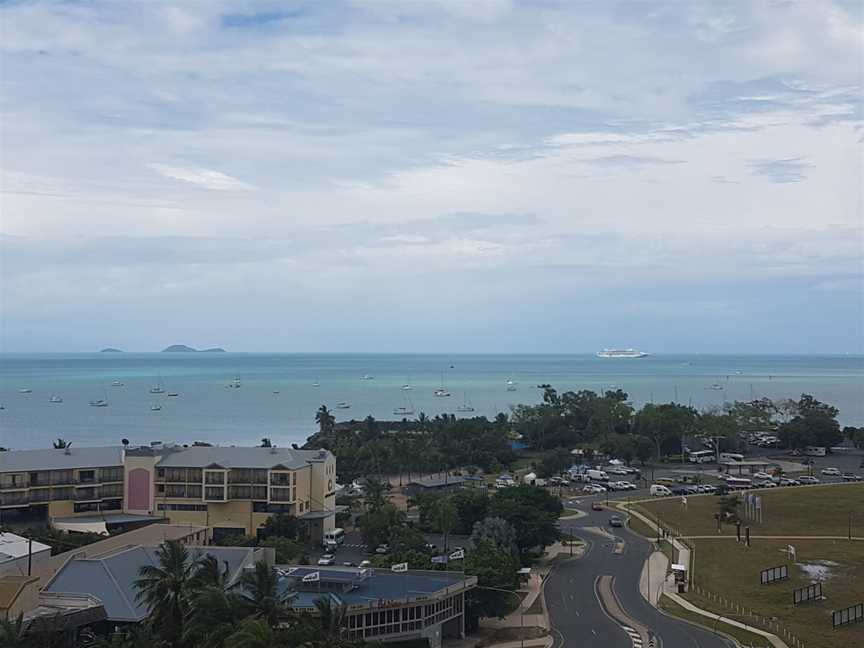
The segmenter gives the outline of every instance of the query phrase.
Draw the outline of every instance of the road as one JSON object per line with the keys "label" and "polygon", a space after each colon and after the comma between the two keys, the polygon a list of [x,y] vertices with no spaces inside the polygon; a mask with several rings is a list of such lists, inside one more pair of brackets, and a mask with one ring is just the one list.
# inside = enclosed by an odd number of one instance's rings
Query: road
{"label": "road", "polygon": [[[590,511],[590,502],[600,497],[580,498],[580,507],[589,514],[585,517],[560,522],[562,530],[586,541],[590,545],[582,559],[560,562],[550,575],[545,586],[545,597],[556,641],[554,648],[577,646],[601,646],[605,648],[632,648],[631,640],[618,624],[605,614],[595,594],[594,585],[596,578],[602,575],[612,575],[615,579],[614,590],[624,610],[633,618],[651,629],[661,640],[657,645],[663,648],[729,648],[734,645],[725,638],[684,622],[675,620],[660,613],[643,598],[639,591],[639,581],[643,564],[652,548],[648,541],[626,529],[608,527],[608,522],[613,513],[609,511]],[[590,530],[589,527],[603,528],[626,541],[625,551],[621,554],[614,554],[612,548],[613,541]]]}

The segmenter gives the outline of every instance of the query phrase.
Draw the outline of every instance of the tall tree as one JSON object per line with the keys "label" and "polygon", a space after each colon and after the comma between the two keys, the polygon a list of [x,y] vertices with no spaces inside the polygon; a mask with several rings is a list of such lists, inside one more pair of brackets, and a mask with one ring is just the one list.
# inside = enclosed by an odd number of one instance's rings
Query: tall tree
{"label": "tall tree", "polygon": [[332,433],[335,425],[335,418],[325,405],[322,404],[316,413],[315,420],[319,426],[319,432],[323,435],[328,435]]}
{"label": "tall tree", "polygon": [[241,601],[248,613],[257,616],[272,627],[276,626],[285,614],[283,603],[283,595],[278,592],[278,576],[273,568],[264,561],[257,561],[253,570],[245,570],[238,582],[237,588],[240,594]]}
{"label": "tall tree", "polygon": [[195,566],[185,545],[175,540],[168,540],[156,549],[157,565],[144,565],[139,570],[139,577],[134,584],[138,591],[136,599],[145,604],[149,611],[149,622],[171,647],[181,646],[185,620],[189,605],[189,598]]}

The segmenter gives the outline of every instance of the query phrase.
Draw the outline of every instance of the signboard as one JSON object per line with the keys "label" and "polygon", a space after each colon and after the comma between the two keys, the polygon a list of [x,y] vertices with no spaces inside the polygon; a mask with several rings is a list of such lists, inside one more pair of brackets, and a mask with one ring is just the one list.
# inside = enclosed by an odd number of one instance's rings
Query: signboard
{"label": "signboard", "polygon": [[810,585],[793,591],[793,605],[797,605],[797,604],[812,600],[819,600],[823,598],[822,591],[822,583],[815,583]]}
{"label": "signboard", "polygon": [[859,622],[864,622],[864,602],[850,607],[832,612],[832,622],[834,628],[844,625]]}
{"label": "signboard", "polygon": [[760,574],[760,584],[767,584],[788,578],[788,569],[787,565],[781,565],[781,566],[769,568],[761,571]]}

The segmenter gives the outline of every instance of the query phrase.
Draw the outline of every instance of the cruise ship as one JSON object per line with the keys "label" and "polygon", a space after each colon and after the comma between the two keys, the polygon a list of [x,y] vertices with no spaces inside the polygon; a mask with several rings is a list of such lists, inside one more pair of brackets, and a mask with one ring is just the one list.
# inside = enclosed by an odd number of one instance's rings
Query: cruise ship
{"label": "cruise ship", "polygon": [[598,357],[605,358],[642,358],[647,356],[650,354],[630,348],[628,349],[604,349],[596,354]]}

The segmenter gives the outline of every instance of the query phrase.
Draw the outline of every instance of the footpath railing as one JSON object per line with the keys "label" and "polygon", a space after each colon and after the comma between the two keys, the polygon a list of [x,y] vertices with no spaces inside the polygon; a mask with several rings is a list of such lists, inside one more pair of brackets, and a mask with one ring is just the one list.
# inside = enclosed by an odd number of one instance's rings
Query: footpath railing
{"label": "footpath railing", "polygon": [[[768,617],[757,614],[751,609],[733,600],[707,590],[699,584],[691,585],[691,590],[706,601],[732,613],[729,618],[775,634],[794,648],[806,648],[804,641],[791,632],[774,617]],[[721,612],[709,609],[716,614],[723,616]]]}

